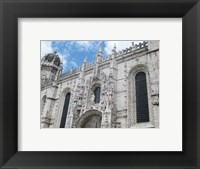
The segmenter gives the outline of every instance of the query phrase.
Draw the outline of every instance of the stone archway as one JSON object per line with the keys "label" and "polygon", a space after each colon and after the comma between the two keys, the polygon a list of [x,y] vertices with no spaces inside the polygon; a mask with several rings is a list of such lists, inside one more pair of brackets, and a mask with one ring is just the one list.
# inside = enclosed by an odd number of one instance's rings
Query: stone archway
{"label": "stone archway", "polygon": [[102,113],[100,111],[96,110],[91,110],[87,111],[83,114],[81,116],[78,120],[77,127],[78,128],[101,128],[102,117]]}

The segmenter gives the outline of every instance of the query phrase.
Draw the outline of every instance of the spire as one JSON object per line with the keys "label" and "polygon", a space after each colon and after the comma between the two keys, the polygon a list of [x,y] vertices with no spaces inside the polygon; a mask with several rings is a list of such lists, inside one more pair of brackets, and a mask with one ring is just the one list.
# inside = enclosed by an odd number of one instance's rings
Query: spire
{"label": "spire", "polygon": [[102,41],[99,42],[99,47],[98,52],[102,52]]}
{"label": "spire", "polygon": [[113,51],[114,49],[116,52],[116,43],[114,43]]}
{"label": "spire", "polygon": [[85,68],[87,63],[87,56],[86,56],[83,61],[81,69],[83,72]]}
{"label": "spire", "polygon": [[85,57],[83,62],[87,63],[87,56]]}
{"label": "spire", "polygon": [[103,53],[102,46],[102,41],[99,42],[99,47],[97,52],[96,55],[96,61],[97,63],[101,62]]}
{"label": "spire", "polygon": [[116,52],[117,54],[116,49],[116,43],[114,43],[114,46],[112,50],[112,58],[115,58],[116,56]]}
{"label": "spire", "polygon": [[116,44],[115,42],[112,50],[112,52],[116,52]]}

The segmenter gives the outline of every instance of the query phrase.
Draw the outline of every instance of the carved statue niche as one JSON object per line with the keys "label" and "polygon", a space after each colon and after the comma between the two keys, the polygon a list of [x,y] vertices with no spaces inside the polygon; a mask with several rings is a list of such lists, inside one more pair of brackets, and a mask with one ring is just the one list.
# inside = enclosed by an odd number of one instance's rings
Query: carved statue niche
{"label": "carved statue niche", "polygon": [[109,94],[107,90],[105,93],[105,103],[107,109],[109,106]]}
{"label": "carved statue niche", "polygon": [[70,110],[70,114],[74,114],[76,110],[77,104],[77,100],[74,100],[71,106]]}
{"label": "carved statue niche", "polygon": [[101,97],[102,98],[101,101],[101,110],[104,111],[105,111],[106,107],[106,100],[105,91],[103,91]]}
{"label": "carved statue niche", "polygon": [[99,73],[101,73],[99,75],[101,76],[99,76],[101,80],[104,80],[105,76],[106,76],[104,72],[103,73],[102,68]]}
{"label": "carved statue niche", "polygon": [[93,105],[96,103],[94,101],[95,97],[94,92],[93,94],[92,92],[90,99],[90,104]]}
{"label": "carved statue niche", "polygon": [[84,92],[84,87],[85,86],[81,85],[79,87],[79,95],[82,96],[83,96]]}
{"label": "carved statue niche", "polygon": [[83,91],[82,104],[83,107],[86,107],[88,94],[88,86],[85,86]]}

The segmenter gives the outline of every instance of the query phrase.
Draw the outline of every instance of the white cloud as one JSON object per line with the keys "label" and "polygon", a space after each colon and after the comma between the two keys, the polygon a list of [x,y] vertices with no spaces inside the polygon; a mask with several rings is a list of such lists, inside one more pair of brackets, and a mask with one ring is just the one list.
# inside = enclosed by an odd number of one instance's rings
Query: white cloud
{"label": "white cloud", "polygon": [[132,42],[135,42],[133,43],[138,44],[139,42],[143,42],[141,41],[105,41],[105,46],[104,50],[106,53],[104,54],[111,54],[112,52],[112,50],[114,46],[115,43],[116,45],[117,51],[128,48],[131,46],[132,46]]}
{"label": "white cloud", "polygon": [[78,50],[83,51],[84,50],[88,50],[86,51],[93,49],[94,48],[96,44],[95,41],[76,41],[75,44]]}
{"label": "white cloud", "polygon": [[54,52],[54,51],[51,45],[52,45],[52,41],[41,41],[41,58],[47,54],[50,53]]}
{"label": "white cloud", "polygon": [[60,58],[62,63],[63,63],[63,67],[64,66],[67,64],[67,60],[68,56],[66,55],[64,55],[58,52],[57,54]]}
{"label": "white cloud", "polygon": [[69,63],[75,67],[78,67],[77,63],[73,61],[72,61]]}

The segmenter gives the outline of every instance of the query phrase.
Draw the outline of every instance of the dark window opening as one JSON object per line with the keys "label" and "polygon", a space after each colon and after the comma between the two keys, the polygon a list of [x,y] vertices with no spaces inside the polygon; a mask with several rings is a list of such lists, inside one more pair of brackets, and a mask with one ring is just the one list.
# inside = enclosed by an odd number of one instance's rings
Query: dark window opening
{"label": "dark window opening", "polygon": [[101,89],[102,88],[98,87],[94,90],[95,99],[94,97],[94,102],[96,103],[100,103],[100,93]]}
{"label": "dark window opening", "polygon": [[138,123],[143,122],[148,122],[149,120],[149,113],[148,100],[147,91],[146,76],[144,72],[140,72],[136,75],[135,79],[136,83],[136,101],[137,121]]}
{"label": "dark window opening", "polygon": [[67,115],[69,105],[70,97],[71,94],[69,93],[67,93],[65,99],[63,110],[62,115],[60,126],[60,128],[64,128],[65,126]]}

